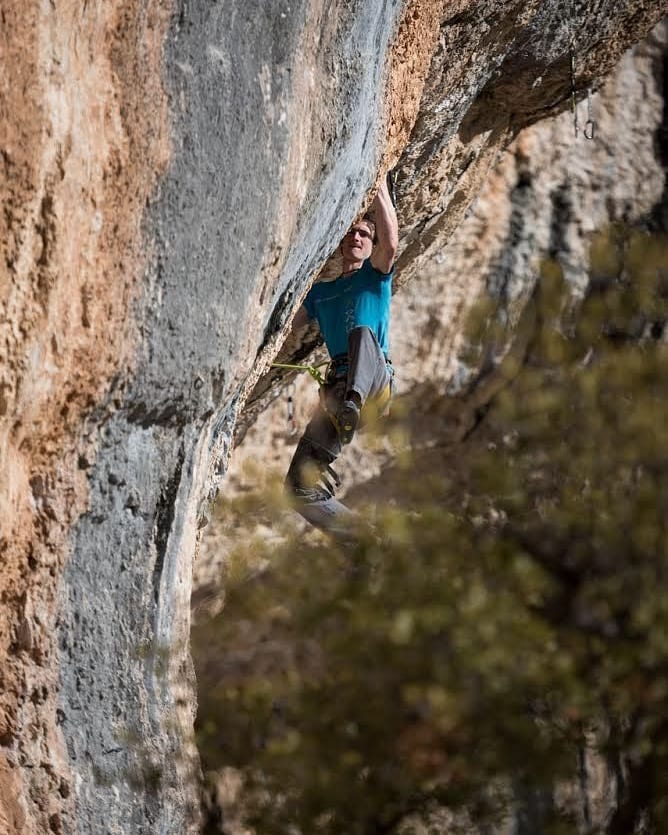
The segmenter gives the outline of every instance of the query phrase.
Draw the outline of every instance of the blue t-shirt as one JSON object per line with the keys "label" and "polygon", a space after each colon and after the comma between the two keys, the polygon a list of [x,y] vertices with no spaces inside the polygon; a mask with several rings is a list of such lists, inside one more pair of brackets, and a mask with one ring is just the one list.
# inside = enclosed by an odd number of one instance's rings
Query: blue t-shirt
{"label": "blue t-shirt", "polygon": [[311,319],[316,319],[331,357],[348,354],[348,333],[356,327],[368,326],[375,335],[382,350],[387,357],[389,350],[389,329],[392,271],[387,274],[378,272],[367,258],[358,270],[347,276],[341,276],[330,282],[321,282],[314,285],[305,298],[304,306]]}

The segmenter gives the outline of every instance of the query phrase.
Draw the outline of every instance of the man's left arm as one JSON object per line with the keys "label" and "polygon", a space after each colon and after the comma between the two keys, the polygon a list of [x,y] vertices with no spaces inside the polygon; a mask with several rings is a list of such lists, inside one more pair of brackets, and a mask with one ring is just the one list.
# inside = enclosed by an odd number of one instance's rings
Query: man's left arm
{"label": "man's left arm", "polygon": [[398,246],[398,224],[396,212],[390,196],[387,184],[387,179],[384,178],[370,209],[374,219],[377,242],[374,245],[370,259],[373,267],[381,273],[386,274],[390,272],[394,263],[394,259]]}

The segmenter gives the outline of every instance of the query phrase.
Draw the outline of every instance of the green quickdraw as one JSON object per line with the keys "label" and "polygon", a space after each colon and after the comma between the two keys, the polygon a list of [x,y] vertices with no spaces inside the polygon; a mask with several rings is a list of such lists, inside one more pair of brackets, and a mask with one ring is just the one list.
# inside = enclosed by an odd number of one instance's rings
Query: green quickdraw
{"label": "green quickdraw", "polygon": [[282,363],[272,363],[271,367],[295,370],[309,373],[312,378],[322,387],[325,383],[325,379],[319,368],[329,365],[329,362],[324,362],[317,365],[290,364]]}

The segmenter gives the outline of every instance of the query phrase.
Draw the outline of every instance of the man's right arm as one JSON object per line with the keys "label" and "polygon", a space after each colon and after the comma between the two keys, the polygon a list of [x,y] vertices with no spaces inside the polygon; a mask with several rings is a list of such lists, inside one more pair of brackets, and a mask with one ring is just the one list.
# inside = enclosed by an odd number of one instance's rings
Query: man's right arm
{"label": "man's right arm", "polygon": [[373,248],[370,260],[373,267],[384,274],[389,274],[393,267],[394,260],[398,247],[398,224],[396,212],[387,185],[387,179],[383,179],[378,192],[371,206],[371,213],[375,223],[377,241]]}

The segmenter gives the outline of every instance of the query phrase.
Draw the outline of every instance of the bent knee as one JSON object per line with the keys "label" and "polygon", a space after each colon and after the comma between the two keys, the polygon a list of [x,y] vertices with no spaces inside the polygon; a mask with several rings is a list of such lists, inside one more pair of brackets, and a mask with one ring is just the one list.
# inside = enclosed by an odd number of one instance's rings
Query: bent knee
{"label": "bent knee", "polygon": [[301,498],[304,493],[318,488],[323,472],[335,457],[305,439],[301,439],[298,445],[286,475],[285,486],[293,495]]}

